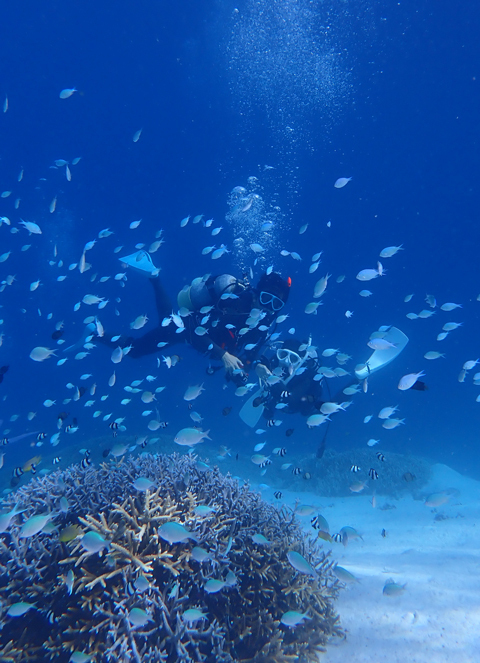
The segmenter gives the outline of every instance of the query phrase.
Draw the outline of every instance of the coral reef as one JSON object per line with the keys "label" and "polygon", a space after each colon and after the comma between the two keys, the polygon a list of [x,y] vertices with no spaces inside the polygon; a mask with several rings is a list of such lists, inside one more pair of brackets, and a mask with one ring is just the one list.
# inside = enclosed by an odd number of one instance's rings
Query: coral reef
{"label": "coral reef", "polygon": [[[376,455],[379,447],[370,447],[339,452],[327,449],[321,459],[311,455],[295,458],[292,463],[303,470],[297,477],[288,472],[283,472],[273,467],[269,468],[269,481],[277,487],[300,491],[314,492],[323,496],[342,496],[351,495],[350,487],[354,481],[368,481],[364,492],[371,492],[373,488],[378,495],[399,497],[406,492],[412,493],[415,498],[422,499],[421,488],[426,485],[431,475],[431,466],[425,459],[384,451],[385,461],[379,460]],[[372,480],[368,474],[370,468],[376,469],[378,479]],[[349,471],[353,464],[361,468],[356,474]],[[304,479],[304,471],[309,472],[309,480]]]}
{"label": "coral reef", "polygon": [[[15,663],[27,661],[75,661],[157,663],[163,662],[278,663],[315,661],[330,637],[343,634],[333,607],[340,585],[332,570],[334,564],[312,539],[306,538],[292,514],[266,503],[246,485],[205,466],[192,455],[143,455],[84,469],[77,465],[33,480],[4,501],[9,512],[15,504],[26,511],[14,515],[8,529],[0,537],[0,591],[1,605],[0,660]],[[26,537],[33,515],[53,513],[41,532]],[[9,616],[8,612],[23,612],[25,604],[30,604],[24,616]],[[298,625],[287,626],[286,612]]]}

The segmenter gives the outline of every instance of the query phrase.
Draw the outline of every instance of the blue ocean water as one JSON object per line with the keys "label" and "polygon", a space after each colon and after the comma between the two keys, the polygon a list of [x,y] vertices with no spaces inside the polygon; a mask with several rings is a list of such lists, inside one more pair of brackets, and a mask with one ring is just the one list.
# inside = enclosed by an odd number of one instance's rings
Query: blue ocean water
{"label": "blue ocean water", "polygon": [[[153,325],[156,317],[150,285],[130,272],[126,281],[97,282],[122,270],[117,256],[133,251],[136,243],[150,244],[161,228],[166,242],[154,256],[171,297],[194,278],[208,272],[241,274],[252,268],[255,281],[269,264],[293,280],[283,336],[290,327],[319,348],[339,348],[353,357],[348,368],[369,358],[368,336],[381,325],[396,325],[411,339],[394,363],[371,378],[367,395],[359,394],[347,412],[336,415],[328,433],[328,446],[339,451],[365,445],[368,438],[381,438],[381,449],[422,455],[478,478],[480,455],[477,444],[479,407],[472,369],[462,384],[457,380],[464,362],[480,356],[478,337],[480,283],[477,277],[478,231],[478,11],[466,5],[457,8],[455,18],[432,1],[385,6],[363,2],[249,1],[242,2],[126,3],[24,3],[4,9],[0,29],[0,95],[8,98],[8,109],[0,115],[0,190],[13,193],[0,201],[0,213],[12,221],[0,227],[0,254],[12,253],[0,266],[0,282],[13,274],[16,280],[0,293],[1,364],[10,366],[0,386],[2,437],[40,430],[55,434],[58,411],[66,410],[79,421],[78,437],[62,435],[60,446],[86,447],[90,438],[110,434],[102,416],[124,417],[129,434],[145,434],[144,404],[137,400],[122,407],[123,386],[148,374],[159,376],[154,384],[167,386],[156,403],[172,434],[191,423],[183,394],[188,385],[204,382],[206,390],[195,404],[211,434],[210,453],[227,441],[234,453],[252,448],[258,439],[237,417],[242,401],[224,386],[223,375],[206,376],[207,360],[182,343],[174,349],[183,359],[174,369],[158,368],[156,357],[122,361],[115,390],[106,385],[113,368],[108,351],[98,346],[86,359],[57,366],[55,357],[39,364],[28,358],[34,346],[56,347],[51,337],[57,322],[64,320],[66,346],[82,335],[84,318],[98,313],[109,332],[127,332],[136,316],[147,313]],[[230,191],[236,186],[250,187],[265,203],[257,225],[270,217],[275,223],[268,235],[258,230],[256,240],[268,247],[256,266],[254,252],[235,250],[234,240],[248,230],[228,220]],[[307,429],[299,415],[291,415],[282,426],[267,433],[268,446],[285,445],[284,429],[295,426],[297,450],[315,450],[323,431]],[[383,262],[387,275],[363,285],[354,277],[361,269],[374,268],[383,247],[402,244],[404,250]],[[83,385],[79,377],[89,372],[97,386],[94,406],[85,409],[86,394],[79,402],[62,403],[72,395],[66,384]],[[79,261],[84,245],[106,227],[116,233],[86,254],[93,268],[83,274],[67,266]],[[426,309],[425,295],[463,306],[448,314],[436,307],[430,319],[408,320],[405,314]],[[23,441],[7,449],[4,472],[9,474],[36,451]],[[376,415],[386,405],[397,405],[406,424],[390,432],[382,429]],[[333,274],[316,316],[304,315],[317,279]],[[423,370],[428,390],[400,392],[396,387],[402,375]],[[180,228],[181,218],[202,213],[224,229],[216,239],[202,223]],[[73,306],[89,292],[111,300],[102,312],[84,305],[76,313]],[[215,262],[200,253],[204,245],[225,243],[231,252]],[[63,168],[52,168],[56,159],[72,160],[81,157],[68,182]],[[444,322],[464,323],[441,342],[435,340]],[[311,255],[323,250],[322,263],[313,276],[308,273]],[[43,234],[29,236],[19,220],[38,222]],[[423,355],[430,350],[445,352],[445,358],[427,362]],[[60,90],[73,87],[78,90],[68,99],[59,99]],[[353,177],[345,188],[333,187],[338,177]],[[282,249],[298,252],[302,261],[279,255]],[[368,299],[357,294],[365,286],[373,291]],[[46,398],[57,401],[51,409],[42,406]],[[142,218],[140,227],[131,231],[129,223]],[[57,196],[56,211],[50,214],[48,205]],[[221,414],[225,406],[234,406],[228,418]],[[31,293],[30,284],[38,279],[42,284]],[[375,414],[370,424],[362,423],[366,414]]]}

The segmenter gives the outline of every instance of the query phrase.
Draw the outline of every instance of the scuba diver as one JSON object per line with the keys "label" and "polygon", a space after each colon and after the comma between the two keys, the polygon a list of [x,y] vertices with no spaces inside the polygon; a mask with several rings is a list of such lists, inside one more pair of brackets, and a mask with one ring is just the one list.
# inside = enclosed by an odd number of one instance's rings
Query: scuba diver
{"label": "scuba diver", "polygon": [[[317,354],[309,339],[307,343],[301,343],[295,339],[290,339],[275,350],[273,356],[269,359],[263,354],[255,370],[266,391],[256,396],[251,403],[252,408],[262,408],[261,416],[266,420],[267,427],[276,425],[280,413],[292,414],[297,413],[305,417],[319,413],[324,402],[335,400],[331,397],[328,381],[324,379],[319,380]],[[328,419],[326,428],[317,450],[317,457],[321,458],[325,450],[326,442],[330,422]],[[240,414],[245,416],[245,405]]]}
{"label": "scuba diver", "polygon": [[[231,275],[210,276],[206,279],[194,279],[191,286],[186,286],[178,295],[178,305],[193,312],[188,317],[188,342],[201,353],[210,353],[211,358],[221,360],[228,376],[232,377],[252,362],[260,349],[274,331],[272,326],[288,299],[292,279],[285,280],[278,273],[262,274],[256,287],[252,287],[247,279],[240,280]],[[202,322],[209,316],[214,318],[206,334],[198,335],[198,325],[203,328]]]}
{"label": "scuba diver", "polygon": [[[278,273],[272,272],[261,276],[256,287],[252,287],[246,278],[240,279],[228,274],[194,279],[190,286],[185,286],[179,293],[177,299],[179,314],[174,314],[171,301],[158,276],[159,270],[155,267],[149,254],[141,250],[131,255],[120,258],[121,262],[149,278],[154,291],[156,307],[159,319],[158,326],[138,338],[104,334],[98,337],[99,341],[112,347],[130,348],[128,355],[134,358],[156,353],[164,346],[178,344],[183,338],[198,351],[222,362],[229,379],[243,383],[246,378],[243,369],[252,362],[261,347],[271,335],[276,317],[284,307],[289,295],[291,279],[284,280]],[[85,335],[95,333],[97,325],[90,323],[81,341],[83,345]],[[220,367],[210,367],[207,372],[212,373]],[[66,350],[76,349],[78,344]]]}
{"label": "scuba diver", "polygon": [[[350,403],[350,399],[345,401],[344,391],[331,395],[329,378],[335,377],[335,371],[331,370],[332,375],[325,376],[325,369],[321,370],[316,349],[309,338],[308,342],[301,342],[295,339],[290,339],[283,343],[272,344],[273,356],[262,355],[254,368],[259,379],[260,387],[246,402],[240,412],[241,419],[252,428],[256,427],[262,415],[267,421],[267,426],[275,425],[278,415],[282,413],[290,414],[298,413],[306,417],[322,412],[322,405],[326,402],[335,403],[343,399],[342,410]],[[351,395],[360,390],[360,382],[366,387],[369,376],[393,361],[408,343],[408,337],[395,327],[385,327],[382,337],[389,341],[389,346],[385,349],[375,351],[365,363],[357,366],[355,370],[355,381],[343,386],[349,386],[353,388]],[[317,458],[323,456],[330,421],[328,418],[325,432],[317,450]],[[428,387],[422,382],[417,389],[424,390]]]}
{"label": "scuba diver", "polygon": [[315,351],[311,347],[311,339],[306,344],[294,339],[290,339],[276,349],[272,357],[268,358],[263,354],[256,367],[256,373],[266,389],[264,395],[259,397],[254,406],[263,405],[263,417],[270,421],[274,420],[275,416],[280,411],[288,413],[298,413],[306,417],[320,410],[322,404],[327,400],[320,380],[316,379],[318,364]]}

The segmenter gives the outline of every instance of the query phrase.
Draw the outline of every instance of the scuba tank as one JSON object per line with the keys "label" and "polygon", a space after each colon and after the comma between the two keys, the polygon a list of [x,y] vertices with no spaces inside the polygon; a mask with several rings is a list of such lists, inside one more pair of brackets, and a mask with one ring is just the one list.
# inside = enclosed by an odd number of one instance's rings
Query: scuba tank
{"label": "scuba tank", "polygon": [[223,274],[216,277],[210,277],[206,279],[200,277],[193,280],[190,286],[185,286],[178,295],[177,300],[179,307],[184,307],[190,310],[197,311],[206,306],[217,306],[222,295],[226,293],[234,293],[236,288],[240,283],[236,277],[228,274]]}

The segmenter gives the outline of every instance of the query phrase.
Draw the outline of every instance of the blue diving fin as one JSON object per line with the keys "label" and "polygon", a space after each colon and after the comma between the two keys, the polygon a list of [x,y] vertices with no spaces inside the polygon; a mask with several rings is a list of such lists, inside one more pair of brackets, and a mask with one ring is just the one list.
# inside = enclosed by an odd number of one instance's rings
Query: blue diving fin
{"label": "blue diving fin", "polygon": [[96,325],[93,323],[88,323],[85,328],[79,340],[74,344],[63,349],[62,352],[64,353],[68,353],[79,350],[83,347],[85,343],[87,338],[96,332]]}
{"label": "blue diving fin", "polygon": [[160,269],[155,266],[149,253],[143,250],[140,250],[132,254],[119,258],[120,261],[132,269],[150,278],[158,276]]}

